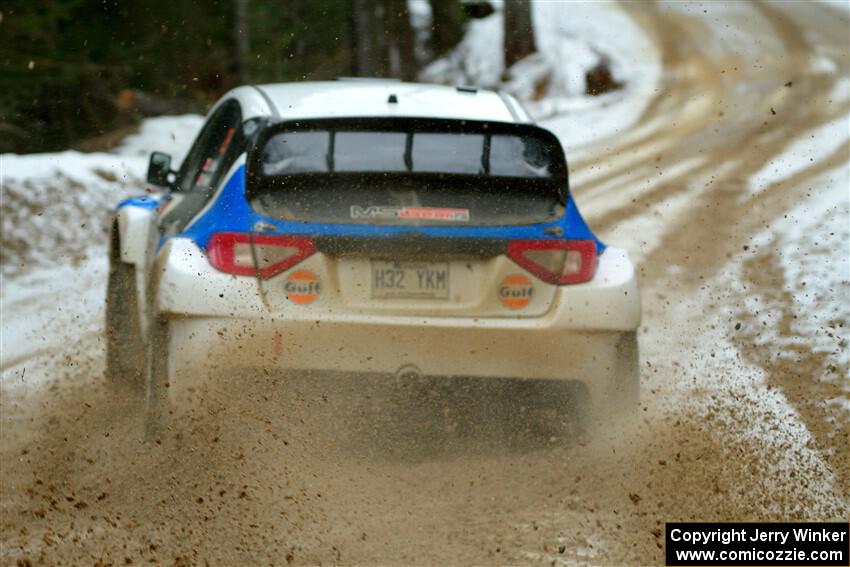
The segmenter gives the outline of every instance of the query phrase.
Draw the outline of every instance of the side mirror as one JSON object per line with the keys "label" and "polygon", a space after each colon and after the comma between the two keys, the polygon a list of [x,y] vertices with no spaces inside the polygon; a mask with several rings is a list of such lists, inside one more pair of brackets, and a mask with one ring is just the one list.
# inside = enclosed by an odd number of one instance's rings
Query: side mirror
{"label": "side mirror", "polygon": [[173,173],[171,170],[171,155],[161,152],[153,152],[150,157],[147,175],[147,182],[153,185],[163,187],[168,187],[172,184],[168,177]]}

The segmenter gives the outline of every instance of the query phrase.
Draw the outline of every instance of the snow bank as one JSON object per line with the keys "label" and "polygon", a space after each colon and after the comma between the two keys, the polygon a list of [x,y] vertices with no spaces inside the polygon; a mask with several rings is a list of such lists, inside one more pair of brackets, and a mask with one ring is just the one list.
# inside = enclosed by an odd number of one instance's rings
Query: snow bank
{"label": "snow bank", "polygon": [[106,243],[107,225],[111,210],[123,198],[143,191],[148,155],[154,148],[172,153],[179,164],[202,123],[202,117],[192,115],[149,119],[143,122],[138,133],[129,137],[111,153],[83,153],[75,151],[26,155],[0,154],[0,268],[4,277],[12,277],[42,266],[77,265],[91,255],[91,250],[101,251]]}
{"label": "snow bank", "polygon": [[11,373],[18,375],[11,381],[14,386],[34,387],[41,381],[55,376],[54,371],[37,372],[39,362],[35,357],[40,354],[61,352],[82,341],[101,340],[105,308],[104,291],[108,268],[106,254],[100,254],[79,262],[77,266],[63,265],[35,269],[3,284],[2,325],[0,335],[0,368],[15,370]]}
{"label": "snow bank", "polygon": [[35,267],[60,264],[77,264],[87,256],[90,247],[106,243],[106,224],[110,211],[118,201],[131,193],[143,191],[144,158],[133,158],[100,153],[88,154],[72,151],[59,153],[20,156],[7,154],[0,157],[2,188],[0,195],[1,236],[0,264],[4,276],[12,276],[29,271]]}
{"label": "snow bank", "polygon": [[811,130],[789,146],[781,153],[775,156],[749,179],[748,195],[756,195],[762,193],[764,189],[801,171],[806,169],[815,163],[827,158],[848,142],[848,116],[845,114],[825,124]]}
{"label": "snow bank", "polygon": [[[636,121],[657,89],[661,76],[661,58],[655,43],[616,2],[534,2],[532,14],[538,52],[513,66],[506,75],[502,48],[503,38],[501,5],[490,17],[470,22],[463,40],[453,52],[429,65],[420,75],[420,81],[472,85],[506,90],[521,99],[536,119],[543,120],[558,115],[557,119],[544,124],[560,134],[564,144],[570,149],[626,128]],[[585,96],[585,73],[603,61],[609,63],[614,79],[626,85],[624,89],[597,96]]]}
{"label": "snow bank", "polygon": [[113,152],[121,156],[142,157],[147,160],[150,153],[155,150],[171,154],[173,167],[177,167],[182,162],[204,121],[204,117],[197,115],[192,114],[180,116],[166,116],[147,119],[140,125],[139,132],[124,139],[120,145]]}
{"label": "snow bank", "polygon": [[463,39],[455,49],[445,56],[433,62],[420,73],[419,81],[464,85],[476,85],[484,87],[491,87],[499,85],[504,64],[501,51],[493,47],[502,44],[502,16],[499,11],[485,18],[470,21]]}

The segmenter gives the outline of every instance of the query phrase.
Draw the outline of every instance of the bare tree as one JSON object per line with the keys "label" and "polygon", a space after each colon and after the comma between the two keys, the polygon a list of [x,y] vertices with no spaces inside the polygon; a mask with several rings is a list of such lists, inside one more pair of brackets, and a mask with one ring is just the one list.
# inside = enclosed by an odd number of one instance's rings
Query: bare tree
{"label": "bare tree", "polygon": [[504,43],[505,69],[510,68],[512,65],[536,51],[535,41],[531,15],[531,0],[506,0],[504,4]]}

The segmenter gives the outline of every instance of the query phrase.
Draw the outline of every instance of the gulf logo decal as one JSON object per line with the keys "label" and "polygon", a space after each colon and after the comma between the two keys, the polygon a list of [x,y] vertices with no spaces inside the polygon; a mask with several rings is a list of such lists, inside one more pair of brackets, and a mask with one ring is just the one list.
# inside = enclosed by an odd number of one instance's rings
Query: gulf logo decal
{"label": "gulf logo decal", "polygon": [[287,294],[287,298],[292,302],[299,305],[306,305],[312,303],[318,298],[321,289],[321,285],[317,275],[309,271],[302,270],[291,273],[287,278],[285,285],[285,290]]}
{"label": "gulf logo decal", "polygon": [[531,281],[527,276],[520,274],[513,274],[504,278],[500,284],[498,290],[499,299],[505,307],[515,310],[521,309],[525,307],[530,303],[533,293],[533,285]]}

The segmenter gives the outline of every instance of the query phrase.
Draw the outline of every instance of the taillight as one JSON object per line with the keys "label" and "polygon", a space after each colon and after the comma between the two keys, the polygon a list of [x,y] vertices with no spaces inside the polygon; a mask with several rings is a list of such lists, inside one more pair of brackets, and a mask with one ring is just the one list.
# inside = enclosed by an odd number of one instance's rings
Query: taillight
{"label": "taillight", "polygon": [[[207,249],[207,253],[210,263],[220,271],[236,275],[258,275],[265,280],[291,268],[317,251],[311,238],[299,236],[277,236],[242,233],[216,233],[211,236]],[[253,238],[254,251],[250,250]]]}
{"label": "taillight", "polygon": [[507,256],[520,266],[546,283],[561,285],[580,283],[589,281],[594,277],[597,267],[597,255],[596,242],[592,240],[570,240],[546,239],[544,240],[513,240],[508,244]]}

